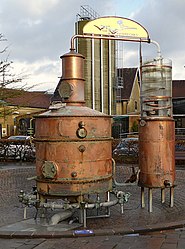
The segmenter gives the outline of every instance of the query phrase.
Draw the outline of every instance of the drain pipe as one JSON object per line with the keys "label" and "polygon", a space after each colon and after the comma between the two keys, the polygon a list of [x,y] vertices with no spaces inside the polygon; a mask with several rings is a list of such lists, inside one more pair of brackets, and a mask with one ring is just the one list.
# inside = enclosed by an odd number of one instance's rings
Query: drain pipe
{"label": "drain pipe", "polygon": [[[64,204],[48,203],[40,203],[40,207],[49,208],[53,209],[51,210],[58,209],[64,209],[66,210],[74,208],[78,209],[82,206],[81,205],[77,203],[71,204]],[[90,209],[104,207],[108,207],[116,205],[118,203],[118,199],[117,199],[110,201],[106,202],[94,203],[85,203],[84,208],[86,209]]]}
{"label": "drain pipe", "polygon": [[59,204],[52,202],[48,203],[40,203],[40,207],[43,208],[51,208],[52,210],[57,209],[62,209],[66,210],[76,208],[78,208],[76,209],[80,208],[80,204],[76,203],[72,204],[65,203],[63,204],[64,203]]}
{"label": "drain pipe", "polygon": [[72,215],[72,212],[68,210],[65,210],[65,211],[57,213],[58,214],[54,214],[51,218],[50,223],[49,221],[49,225],[53,225],[52,226],[56,225],[60,222],[67,219],[68,217],[69,219]]}
{"label": "drain pipe", "polygon": [[85,204],[85,208],[88,209],[96,208],[103,207],[110,207],[116,205],[118,203],[118,199],[116,199],[111,201],[98,203]]}
{"label": "drain pipe", "polygon": [[112,158],[113,165],[112,163],[113,167],[113,181],[114,183],[117,187],[130,186],[136,185],[136,183],[121,183],[117,182],[115,178],[116,178],[116,164],[114,159]]}
{"label": "drain pipe", "polygon": [[[75,208],[77,209],[81,208],[81,204],[79,203],[71,203],[73,204],[66,203],[62,204],[64,203],[59,204],[52,202],[53,203],[49,202],[51,203],[39,203],[39,207],[42,208],[51,208],[52,210],[57,209],[62,209],[66,210]],[[38,204],[38,201],[35,195],[31,194],[25,194],[22,190],[21,193],[19,196],[19,201],[24,204],[28,206],[32,206],[36,205],[37,202]],[[104,207],[108,207],[116,205],[118,203],[118,199],[116,199],[114,200],[105,202],[89,203],[85,203],[84,208],[86,209],[90,209]]]}
{"label": "drain pipe", "polygon": [[157,49],[157,53],[159,58],[163,57],[161,55],[161,51],[159,43],[153,40],[149,40],[151,41],[149,42],[155,45],[156,45]]}

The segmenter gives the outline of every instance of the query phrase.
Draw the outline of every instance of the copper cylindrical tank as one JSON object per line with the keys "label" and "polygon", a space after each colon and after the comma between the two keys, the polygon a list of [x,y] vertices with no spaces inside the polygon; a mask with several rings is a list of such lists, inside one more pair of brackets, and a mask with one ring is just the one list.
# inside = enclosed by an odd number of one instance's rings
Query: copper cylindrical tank
{"label": "copper cylindrical tank", "polygon": [[174,186],[175,176],[175,151],[174,147],[175,139],[175,126],[173,118],[155,118],[151,119],[143,119],[140,121],[139,132],[139,165],[140,169],[139,182],[140,187],[146,187],[153,188],[158,187],[163,188],[167,187]]}
{"label": "copper cylindrical tank", "polygon": [[63,197],[80,196],[86,194],[106,192],[112,189],[112,149],[111,126],[111,117],[109,116],[84,106],[84,91],[83,66],[83,56],[72,51],[62,57],[63,73],[59,90],[60,96],[64,99],[66,103],[61,103],[51,106],[50,110],[37,116],[35,123],[36,136],[35,140],[36,148],[36,159],[37,187],[38,193],[46,198],[55,197]]}
{"label": "copper cylindrical tank", "polygon": [[[65,99],[62,100],[67,103],[74,104],[79,104],[77,105],[84,103],[84,79],[83,75],[84,75],[83,69],[84,63],[84,56],[80,54],[73,51],[69,51],[71,52],[67,53],[60,57],[62,60],[62,77],[60,83],[61,83],[58,90],[61,97]],[[70,93],[69,96],[67,96],[67,95],[70,89]]]}
{"label": "copper cylindrical tank", "polygon": [[[76,107],[71,108],[67,106],[57,111],[58,112],[41,114],[36,120],[36,148],[37,154],[36,159],[38,191],[43,194],[52,195],[70,196],[71,195],[79,195],[87,193],[97,193],[110,190],[112,185],[111,140],[111,133],[110,135],[111,126],[110,117],[100,115],[94,111],[88,108],[83,107],[84,113]],[[48,172],[48,176],[43,174],[43,170],[50,166],[44,166],[45,162],[50,162],[52,172],[52,167],[55,174]],[[84,131],[87,134],[85,138],[78,137],[80,133],[80,128],[83,136],[85,136]],[[79,126],[81,122],[84,122],[84,129]]]}

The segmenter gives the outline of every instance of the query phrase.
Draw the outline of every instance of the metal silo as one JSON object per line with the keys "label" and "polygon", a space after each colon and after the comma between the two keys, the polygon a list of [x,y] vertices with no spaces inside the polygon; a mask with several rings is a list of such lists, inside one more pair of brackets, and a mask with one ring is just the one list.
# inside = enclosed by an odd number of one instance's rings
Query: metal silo
{"label": "metal silo", "polygon": [[[77,51],[85,56],[84,71],[84,76],[86,81],[85,92],[85,98],[86,106],[110,115],[115,114],[116,109],[115,92],[115,72],[116,74],[115,65],[115,41],[106,40],[84,39],[77,39],[76,45]],[[90,21],[96,17],[96,16],[90,15],[89,14],[89,10],[85,10],[78,20],[75,25],[76,30],[76,34],[83,34],[83,27]]]}

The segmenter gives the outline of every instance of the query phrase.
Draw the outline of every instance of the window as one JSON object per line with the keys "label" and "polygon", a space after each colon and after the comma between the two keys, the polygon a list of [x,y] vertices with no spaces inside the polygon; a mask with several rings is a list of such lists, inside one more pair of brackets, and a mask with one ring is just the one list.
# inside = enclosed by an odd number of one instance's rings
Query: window
{"label": "window", "polygon": [[137,111],[138,107],[137,101],[136,100],[134,106],[135,104],[135,111]]}

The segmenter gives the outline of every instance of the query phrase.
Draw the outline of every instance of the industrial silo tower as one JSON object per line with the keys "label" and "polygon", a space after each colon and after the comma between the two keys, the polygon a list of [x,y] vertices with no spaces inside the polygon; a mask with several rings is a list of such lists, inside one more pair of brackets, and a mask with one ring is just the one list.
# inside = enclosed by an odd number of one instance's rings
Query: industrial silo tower
{"label": "industrial silo tower", "polygon": [[[101,112],[111,115],[115,114],[116,109],[115,92],[115,76],[116,72],[115,67],[115,41],[99,39],[76,39],[76,51],[85,56],[84,71],[84,77],[86,81],[85,90],[85,98],[86,106]],[[77,35],[83,34],[83,27],[90,21],[98,17],[98,14],[92,9],[86,5],[81,7],[80,14],[77,15],[77,20],[75,24],[75,31]]]}

